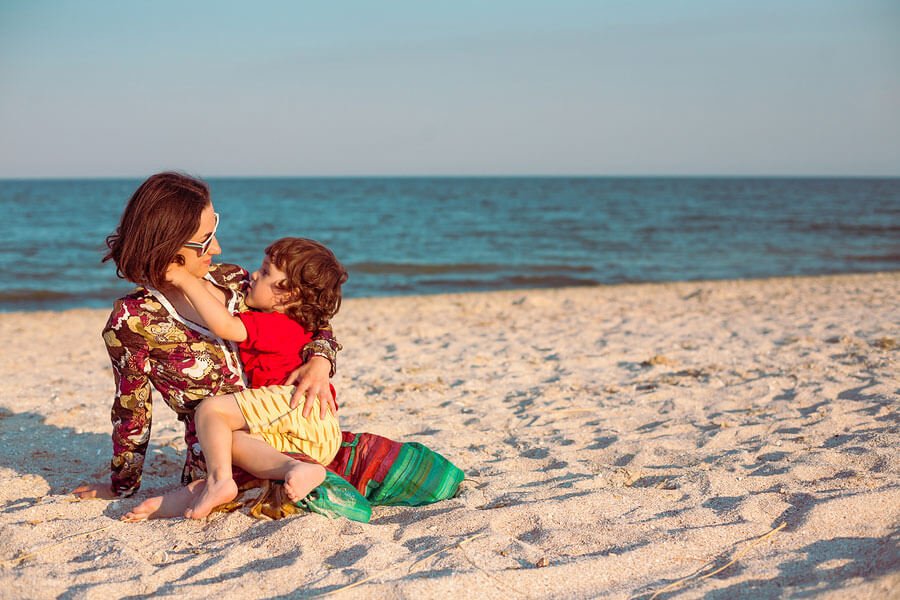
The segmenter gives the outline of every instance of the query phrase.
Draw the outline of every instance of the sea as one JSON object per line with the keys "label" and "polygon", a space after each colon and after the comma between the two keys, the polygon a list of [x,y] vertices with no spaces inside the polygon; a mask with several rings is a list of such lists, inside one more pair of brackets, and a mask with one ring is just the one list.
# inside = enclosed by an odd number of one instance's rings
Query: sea
{"label": "sea", "polygon": [[[257,269],[266,244],[284,235],[314,238],[331,247],[351,275],[343,290],[345,298],[685,280],[711,280],[900,270],[900,178],[506,177],[351,177],[343,178],[209,178],[214,206],[221,216],[218,238],[223,251],[219,260]],[[134,286],[116,277],[114,265],[102,262],[106,236],[115,230],[124,205],[141,181],[137,179],[79,180],[0,180],[0,311],[62,310],[77,307],[105,307]]]}

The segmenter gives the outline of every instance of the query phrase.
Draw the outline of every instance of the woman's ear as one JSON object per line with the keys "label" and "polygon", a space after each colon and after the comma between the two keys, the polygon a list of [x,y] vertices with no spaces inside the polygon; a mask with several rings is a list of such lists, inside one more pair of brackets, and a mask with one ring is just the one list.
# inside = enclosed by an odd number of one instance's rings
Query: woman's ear
{"label": "woman's ear", "polygon": [[177,253],[171,262],[177,264],[183,267],[186,263],[184,256],[180,253]]}

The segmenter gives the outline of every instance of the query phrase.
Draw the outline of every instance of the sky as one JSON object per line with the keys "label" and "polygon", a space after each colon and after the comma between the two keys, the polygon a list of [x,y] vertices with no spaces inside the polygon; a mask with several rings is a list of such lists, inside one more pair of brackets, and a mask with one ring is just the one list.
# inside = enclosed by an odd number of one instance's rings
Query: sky
{"label": "sky", "polygon": [[900,3],[895,0],[658,0],[455,1],[228,2],[0,0],[0,178],[81,177],[142,177],[167,168],[204,176],[576,175],[757,175],[900,176]]}

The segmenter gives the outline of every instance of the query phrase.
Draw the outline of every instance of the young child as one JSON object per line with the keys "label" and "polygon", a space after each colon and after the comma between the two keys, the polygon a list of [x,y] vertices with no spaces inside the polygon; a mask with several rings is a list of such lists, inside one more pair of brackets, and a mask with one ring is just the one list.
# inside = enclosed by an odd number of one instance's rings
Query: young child
{"label": "young child", "polygon": [[[328,504],[329,490],[323,489],[319,495],[326,506],[320,511],[308,495],[328,479],[331,497],[354,495],[350,502],[368,503],[349,484],[321,466],[331,462],[340,448],[341,434],[337,418],[329,409],[323,418],[317,405],[308,418],[302,417],[302,408],[289,406],[294,387],[281,385],[300,360],[301,349],[337,312],[341,303],[341,285],[347,280],[347,273],[331,251],[317,242],[302,238],[283,238],[268,246],[260,269],[252,274],[246,305],[256,310],[233,315],[207,291],[202,281],[177,264],[170,265],[167,280],[185,295],[215,335],[237,343],[249,386],[248,390],[203,400],[196,411],[197,436],[206,458],[208,477],[198,494],[187,495],[179,491],[160,501],[191,503],[184,512],[185,517],[196,519],[204,518],[216,507],[235,499],[238,489],[232,477],[232,463],[261,478],[283,480],[287,498],[317,512],[335,512]],[[309,463],[292,459],[281,452],[300,452],[317,462]],[[337,514],[368,521],[368,513],[360,517],[358,507]]]}

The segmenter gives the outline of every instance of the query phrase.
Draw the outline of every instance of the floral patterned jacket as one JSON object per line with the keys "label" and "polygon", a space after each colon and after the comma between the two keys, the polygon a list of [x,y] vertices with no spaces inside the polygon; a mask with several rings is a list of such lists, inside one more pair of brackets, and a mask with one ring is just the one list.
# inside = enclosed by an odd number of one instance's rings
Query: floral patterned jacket
{"label": "floral patterned jacket", "polygon": [[[103,334],[115,378],[116,391],[111,413],[113,428],[112,490],[119,496],[130,496],[138,490],[150,435],[152,416],[151,384],[185,426],[185,440],[188,450],[182,476],[183,484],[205,476],[205,464],[195,432],[194,411],[201,400],[210,396],[238,391],[246,386],[236,345],[220,338],[205,328],[181,317],[160,292],[148,286],[138,288],[115,302]],[[249,284],[248,272],[236,265],[213,265],[207,278],[225,291],[227,308],[233,313],[248,310],[244,300]],[[318,338],[338,347],[329,328],[319,332]]]}

